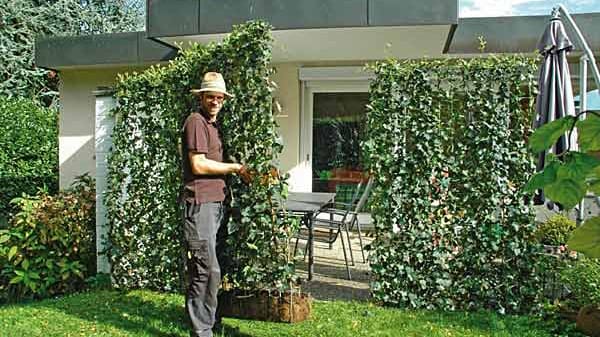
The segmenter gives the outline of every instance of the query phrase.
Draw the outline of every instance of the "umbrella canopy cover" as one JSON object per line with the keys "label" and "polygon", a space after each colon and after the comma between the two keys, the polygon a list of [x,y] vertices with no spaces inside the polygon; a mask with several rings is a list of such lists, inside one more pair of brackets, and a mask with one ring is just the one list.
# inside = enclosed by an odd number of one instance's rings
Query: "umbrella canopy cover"
{"label": "umbrella canopy cover", "polygon": [[[543,58],[539,76],[538,85],[539,90],[536,102],[537,117],[535,123],[536,128],[568,115],[575,116],[575,109],[570,74],[567,58],[567,54],[574,48],[566,33],[564,26],[559,18],[553,18],[547,26],[539,42],[537,47]],[[563,134],[551,150],[558,155],[568,149],[577,150],[577,136],[575,129],[570,138]],[[537,171],[544,169],[546,153],[540,153],[537,164]],[[536,204],[542,204],[544,200],[543,192],[539,191],[535,199]]]}

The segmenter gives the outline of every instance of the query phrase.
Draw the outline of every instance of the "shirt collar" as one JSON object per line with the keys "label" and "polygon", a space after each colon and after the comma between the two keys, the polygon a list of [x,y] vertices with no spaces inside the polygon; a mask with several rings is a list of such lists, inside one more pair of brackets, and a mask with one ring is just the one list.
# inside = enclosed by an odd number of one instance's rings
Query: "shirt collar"
{"label": "shirt collar", "polygon": [[199,108],[198,111],[199,114],[204,118],[207,123],[216,126],[217,124],[217,120],[213,121],[210,121],[210,119],[207,113],[201,108]]}

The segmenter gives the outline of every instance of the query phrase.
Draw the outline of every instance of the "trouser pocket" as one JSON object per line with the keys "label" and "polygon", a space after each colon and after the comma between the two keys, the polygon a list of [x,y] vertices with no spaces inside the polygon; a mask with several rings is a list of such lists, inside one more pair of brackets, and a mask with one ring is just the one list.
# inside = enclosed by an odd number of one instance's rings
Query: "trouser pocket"
{"label": "trouser pocket", "polygon": [[188,240],[188,250],[187,254],[188,262],[189,280],[190,278],[189,287],[189,295],[193,297],[200,296],[206,293],[206,289],[209,277],[210,267],[208,245],[208,240]]}

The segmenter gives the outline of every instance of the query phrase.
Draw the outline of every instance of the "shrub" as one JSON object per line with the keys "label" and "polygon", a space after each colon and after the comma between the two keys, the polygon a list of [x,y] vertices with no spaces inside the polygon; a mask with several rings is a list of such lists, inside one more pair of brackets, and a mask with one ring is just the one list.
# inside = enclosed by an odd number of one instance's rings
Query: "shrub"
{"label": "shrub", "polygon": [[86,175],[76,179],[70,189],[62,191],[55,196],[51,196],[45,193],[40,193],[35,197],[16,198],[14,202],[20,210],[9,224],[9,228],[0,231],[0,300],[17,300],[25,298],[37,298],[75,291],[83,287],[85,277],[95,273],[95,191],[92,177]]}
{"label": "shrub", "polygon": [[592,304],[600,305],[600,260],[596,259],[581,257],[573,265],[565,267],[561,272],[561,279],[567,287],[572,293],[574,298],[575,304],[580,307]]}
{"label": "shrub", "polygon": [[569,238],[572,231],[576,229],[576,222],[563,215],[557,214],[547,220],[539,226],[536,232],[536,236],[542,244],[558,246],[559,245],[564,245]]}
{"label": "shrub", "polygon": [[0,97],[0,218],[5,218],[14,210],[10,205],[10,200],[23,194],[33,195],[37,193],[38,189],[43,189],[52,194],[58,190],[58,131],[57,110],[44,108],[29,100]]}
{"label": "shrub", "polygon": [[451,309],[492,308],[501,312],[527,311],[536,305],[541,296],[538,254],[540,248],[533,238],[535,228],[532,203],[528,203],[523,188],[534,170],[533,160],[527,150],[526,140],[531,131],[535,93],[535,59],[511,56],[455,60],[385,61],[373,66],[375,77],[370,86],[370,103],[367,109],[367,135],[363,146],[368,169],[376,173],[372,196],[372,211],[376,232],[370,259],[374,277],[372,289],[375,298],[385,303],[400,306]]}

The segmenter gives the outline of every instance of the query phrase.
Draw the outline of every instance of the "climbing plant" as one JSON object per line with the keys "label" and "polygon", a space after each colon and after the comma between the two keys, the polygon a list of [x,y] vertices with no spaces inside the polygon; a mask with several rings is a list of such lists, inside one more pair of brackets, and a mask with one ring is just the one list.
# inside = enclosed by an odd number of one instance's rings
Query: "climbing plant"
{"label": "climbing plant", "polygon": [[178,57],[167,65],[153,67],[141,73],[131,73],[120,76],[116,89],[117,107],[114,111],[116,118],[108,170],[109,185],[106,201],[110,228],[108,253],[112,264],[112,275],[118,287],[144,287],[175,291],[180,285],[182,259],[180,207],[177,200],[181,185],[181,155],[178,150],[183,122],[189,113],[196,108],[196,99],[188,92],[191,88],[200,86],[202,74],[207,71],[223,72],[229,90],[235,97],[227,100],[219,116],[226,160],[240,162],[256,173],[252,182],[245,184],[237,177],[229,177],[230,196],[227,229],[229,235],[227,252],[229,262],[225,277],[228,283],[240,289],[287,288],[292,279],[294,271],[288,245],[291,221],[277,216],[278,205],[286,193],[286,182],[273,173],[272,166],[282,149],[272,111],[272,92],[275,88],[270,80],[271,40],[270,27],[262,22],[250,22],[234,28],[221,44],[195,45],[182,51]]}
{"label": "climbing plant", "polygon": [[376,178],[372,199],[372,207],[376,236],[370,257],[374,278],[372,289],[375,299],[398,306],[449,309],[492,308],[501,312],[523,311],[531,308],[539,299],[538,246],[532,239],[535,229],[532,206],[522,188],[534,170],[526,145],[533,116],[535,60],[521,57],[493,57],[462,60],[389,61],[376,63],[371,67],[376,76],[371,85],[367,119],[367,136],[363,146],[368,167]]}

